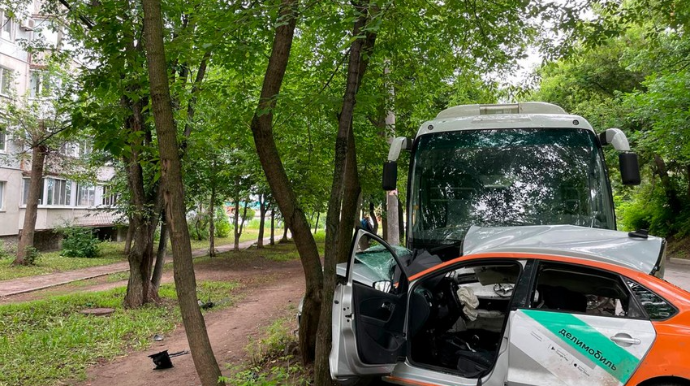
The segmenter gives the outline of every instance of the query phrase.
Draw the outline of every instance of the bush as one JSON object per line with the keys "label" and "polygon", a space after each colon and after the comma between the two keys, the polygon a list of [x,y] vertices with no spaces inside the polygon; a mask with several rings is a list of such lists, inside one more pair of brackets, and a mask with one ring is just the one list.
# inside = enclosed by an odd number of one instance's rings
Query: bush
{"label": "bush", "polygon": [[0,259],[8,258],[12,258],[16,256],[16,251],[13,251],[11,247],[10,249],[5,242],[1,241],[0,242]]}
{"label": "bush", "polygon": [[219,208],[216,212],[215,221],[215,237],[222,238],[228,237],[230,235],[231,225],[226,214],[223,209]]}
{"label": "bush", "polygon": [[59,230],[64,236],[62,247],[61,255],[69,257],[81,257],[90,258],[98,256],[99,252],[98,245],[100,242],[92,233],[91,229],[79,227],[66,227]]}

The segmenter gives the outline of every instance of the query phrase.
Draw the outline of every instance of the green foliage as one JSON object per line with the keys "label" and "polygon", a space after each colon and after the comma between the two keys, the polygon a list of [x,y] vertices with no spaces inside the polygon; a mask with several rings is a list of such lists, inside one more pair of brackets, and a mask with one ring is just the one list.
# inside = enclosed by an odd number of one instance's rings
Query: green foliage
{"label": "green foliage", "polygon": [[[162,285],[160,295],[167,300],[163,306],[149,306],[139,309],[125,310],[122,305],[125,288],[101,292],[86,292],[52,297],[42,300],[0,306],[0,329],[3,333],[0,337],[0,385],[74,384],[85,377],[85,369],[101,359],[109,359],[125,353],[131,348],[140,350],[151,344],[151,336],[173,330],[180,321],[179,308],[169,300],[177,298],[173,285]],[[216,299],[230,298],[233,289],[237,287],[236,283],[200,282],[199,287],[200,296]],[[99,307],[115,308],[115,312],[107,317],[93,317],[80,314],[79,310]],[[77,382],[64,382],[75,379]]]}
{"label": "green foliage", "polygon": [[12,248],[8,247],[6,243],[2,241],[0,241],[0,260],[4,259],[8,259],[16,257],[16,251],[13,251]]}
{"label": "green foliage", "polygon": [[93,258],[99,255],[99,246],[100,242],[93,234],[92,230],[88,228],[72,226],[68,226],[60,229],[60,231],[64,237],[62,243],[62,247],[61,256],[74,257]]}
{"label": "green foliage", "polygon": [[11,266],[12,259],[0,259],[0,280],[4,280],[72,270],[115,263],[127,259],[123,254],[124,242],[105,242],[100,244],[101,256],[87,259],[78,259],[61,256],[59,251],[41,253],[40,258],[34,266]]}
{"label": "green foliage", "polygon": [[245,208],[241,208],[240,211],[240,217],[241,217],[243,221],[249,222],[253,220],[256,213],[254,209],[247,207],[246,210],[246,214],[245,212]]}
{"label": "green foliage", "polygon": [[223,209],[219,208],[216,212],[215,229],[215,236],[221,238],[225,238],[229,236],[231,231],[231,225],[228,218]]}
{"label": "green foliage", "polygon": [[24,256],[25,261],[28,266],[32,266],[37,265],[41,256],[41,255],[37,249],[35,247],[31,246],[27,246],[25,249],[25,258]]}
{"label": "green foliage", "polygon": [[241,386],[248,386],[309,385],[310,381],[308,375],[294,354],[298,345],[297,338],[294,332],[294,322],[286,316],[276,320],[262,331],[262,337],[256,340],[252,339],[245,349],[249,355],[252,366],[245,368],[235,369],[231,377],[222,377],[227,384]]}

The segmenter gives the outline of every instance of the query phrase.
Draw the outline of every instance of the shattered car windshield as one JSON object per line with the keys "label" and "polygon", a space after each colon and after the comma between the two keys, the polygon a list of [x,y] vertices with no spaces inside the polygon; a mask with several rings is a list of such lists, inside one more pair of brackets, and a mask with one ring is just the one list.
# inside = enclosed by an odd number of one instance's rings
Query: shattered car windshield
{"label": "shattered car windshield", "polygon": [[[356,271],[368,277],[371,281],[384,280],[392,280],[396,263],[391,253],[383,245],[376,245],[359,252],[355,256],[355,264],[360,264],[369,270],[363,270],[359,269]],[[411,251],[403,247],[397,246],[392,246],[399,258],[404,259],[411,255]]]}
{"label": "shattered car windshield", "polygon": [[410,236],[414,247],[452,242],[462,240],[470,226],[505,226],[554,224],[567,224],[599,228],[614,229],[614,219],[608,184],[601,152],[592,131],[579,129],[506,129],[441,132],[420,137],[415,149],[411,185]]}

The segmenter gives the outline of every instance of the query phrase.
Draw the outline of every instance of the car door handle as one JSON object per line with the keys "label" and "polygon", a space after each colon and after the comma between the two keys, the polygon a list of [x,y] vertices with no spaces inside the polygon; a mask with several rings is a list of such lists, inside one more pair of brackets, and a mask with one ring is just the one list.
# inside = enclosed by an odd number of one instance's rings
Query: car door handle
{"label": "car door handle", "polygon": [[634,338],[627,334],[623,333],[619,333],[609,338],[616,343],[625,347],[627,347],[633,345],[638,345],[642,342],[638,339]]}
{"label": "car door handle", "polygon": [[394,308],[394,305],[391,303],[386,301],[384,302],[383,302],[380,308],[383,309],[390,311],[388,312],[393,312]]}

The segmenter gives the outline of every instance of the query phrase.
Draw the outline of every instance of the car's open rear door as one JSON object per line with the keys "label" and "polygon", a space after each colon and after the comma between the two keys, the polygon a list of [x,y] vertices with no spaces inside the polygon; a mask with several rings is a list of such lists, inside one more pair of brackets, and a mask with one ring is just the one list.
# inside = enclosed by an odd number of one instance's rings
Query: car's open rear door
{"label": "car's open rear door", "polygon": [[405,325],[408,283],[403,267],[394,249],[378,237],[364,230],[359,230],[353,241],[346,282],[337,284],[334,297],[332,327],[333,334],[330,358],[330,368],[332,378],[342,383],[355,380],[361,376],[385,375],[390,374],[395,364],[404,353],[406,339],[405,334]]}

